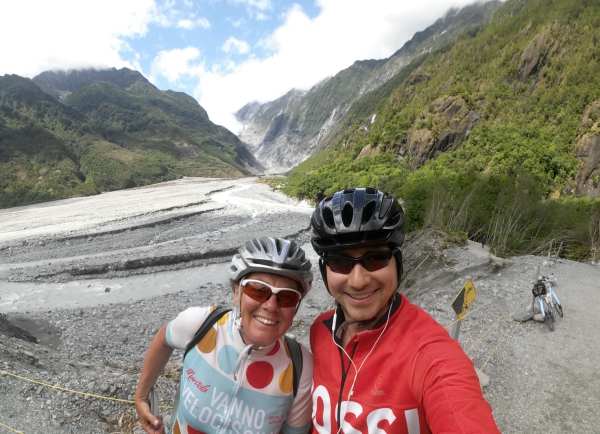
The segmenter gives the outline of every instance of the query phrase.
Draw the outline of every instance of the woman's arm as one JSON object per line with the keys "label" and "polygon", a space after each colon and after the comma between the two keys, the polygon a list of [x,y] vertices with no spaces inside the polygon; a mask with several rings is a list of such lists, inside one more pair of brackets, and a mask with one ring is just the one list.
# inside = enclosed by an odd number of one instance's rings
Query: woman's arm
{"label": "woman's arm", "polygon": [[151,413],[148,401],[149,392],[167,363],[173,351],[166,343],[166,325],[163,325],[159,330],[151,342],[145,356],[143,365],[135,394],[135,402],[136,410],[142,426],[146,433],[153,434],[159,434],[164,432],[164,428],[162,424],[162,420]]}

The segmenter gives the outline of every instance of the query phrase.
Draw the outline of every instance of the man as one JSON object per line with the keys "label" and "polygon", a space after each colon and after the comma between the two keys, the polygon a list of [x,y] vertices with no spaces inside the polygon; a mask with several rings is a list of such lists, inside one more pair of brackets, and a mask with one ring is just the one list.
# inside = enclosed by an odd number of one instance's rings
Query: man
{"label": "man", "polygon": [[316,207],[311,220],[313,232],[312,245],[320,257],[320,268],[326,288],[335,299],[337,308],[318,316],[311,328],[311,346],[314,357],[313,386],[313,433],[404,433],[408,434],[441,433],[499,433],[489,405],[484,398],[472,363],[455,340],[449,337],[447,331],[420,308],[410,302],[397,291],[402,272],[403,210],[393,197],[372,188],[357,188],[337,192],[331,197],[324,198]]}

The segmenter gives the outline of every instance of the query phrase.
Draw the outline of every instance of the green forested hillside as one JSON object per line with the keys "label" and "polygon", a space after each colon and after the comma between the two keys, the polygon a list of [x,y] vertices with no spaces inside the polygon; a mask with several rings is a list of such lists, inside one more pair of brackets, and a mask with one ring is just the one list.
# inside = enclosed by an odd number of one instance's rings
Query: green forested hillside
{"label": "green forested hillside", "polygon": [[329,192],[351,185],[375,185],[391,191],[404,198],[410,225],[414,227],[431,224],[489,243],[500,252],[546,251],[551,247],[570,257],[600,256],[600,206],[593,198],[600,193],[600,2],[593,0],[509,0],[496,12],[489,25],[462,37],[454,43],[416,60],[382,88],[364,97],[354,105],[346,128],[327,149],[298,166],[288,179],[287,191],[298,196],[313,197],[319,191]]}
{"label": "green forested hillside", "polygon": [[183,176],[241,176],[261,167],[235,135],[210,121],[206,112],[194,99],[182,93],[158,90],[136,71],[111,69],[43,73],[31,80],[13,75],[0,77],[0,208],[39,201],[142,185]]}
{"label": "green forested hillside", "polygon": [[[320,149],[336,135],[344,131],[349,122],[357,116],[357,110],[348,114],[350,108],[362,95],[377,88],[376,96],[389,87],[390,78],[421,53],[429,52],[443,46],[454,40],[461,34],[474,32],[489,20],[494,11],[502,4],[498,1],[474,2],[461,9],[452,9],[428,27],[417,33],[391,56],[385,59],[360,60],[331,77],[325,79],[306,91],[293,90],[273,101],[261,104],[251,102],[236,113],[238,119],[244,126],[241,133],[241,138],[255,146],[257,156],[268,167],[286,171]],[[361,105],[366,106],[363,98]]]}

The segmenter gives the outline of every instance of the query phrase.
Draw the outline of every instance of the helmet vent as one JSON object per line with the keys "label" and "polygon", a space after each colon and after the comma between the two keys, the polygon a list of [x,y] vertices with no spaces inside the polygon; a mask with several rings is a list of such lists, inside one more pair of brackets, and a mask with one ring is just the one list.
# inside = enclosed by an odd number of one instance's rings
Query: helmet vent
{"label": "helmet vent", "polygon": [[276,251],[278,255],[281,255],[282,249],[282,244],[280,239],[276,238],[275,241],[275,245]]}
{"label": "helmet vent", "polygon": [[261,250],[261,245],[259,240],[257,239],[253,239],[255,240],[252,240],[246,244],[246,248],[251,252],[254,253]]}
{"label": "helmet vent", "polygon": [[353,207],[351,203],[346,203],[343,208],[342,213],[342,220],[343,224],[347,227],[351,225],[353,217]]}
{"label": "helmet vent", "polygon": [[335,225],[333,213],[331,209],[329,208],[324,208],[323,211],[323,220],[328,227],[332,229],[335,229]]}
{"label": "helmet vent", "polygon": [[370,201],[366,206],[363,211],[362,216],[361,223],[364,224],[370,221],[374,213],[376,205],[376,201]]}

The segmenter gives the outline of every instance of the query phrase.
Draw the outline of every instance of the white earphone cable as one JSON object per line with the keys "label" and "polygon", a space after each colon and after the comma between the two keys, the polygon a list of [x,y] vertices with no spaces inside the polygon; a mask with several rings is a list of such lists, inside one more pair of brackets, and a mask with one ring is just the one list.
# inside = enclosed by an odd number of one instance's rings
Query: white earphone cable
{"label": "white earphone cable", "polygon": [[[379,334],[372,347],[363,360],[357,370],[356,365],[350,356],[343,347],[336,342],[335,337],[335,328],[337,316],[337,308],[333,318],[332,331],[332,338],[334,343],[345,355],[349,360],[351,364],[355,371],[355,375],[348,394],[347,400],[350,400],[353,394],[358,375],[365,363],[368,358],[374,350],[381,338],[385,332],[388,326],[393,303],[391,301],[388,311],[385,325],[380,334]],[[340,434],[342,427],[341,419],[338,423],[339,423],[339,428],[336,434]],[[341,405],[341,402],[338,402],[338,405]]]}

